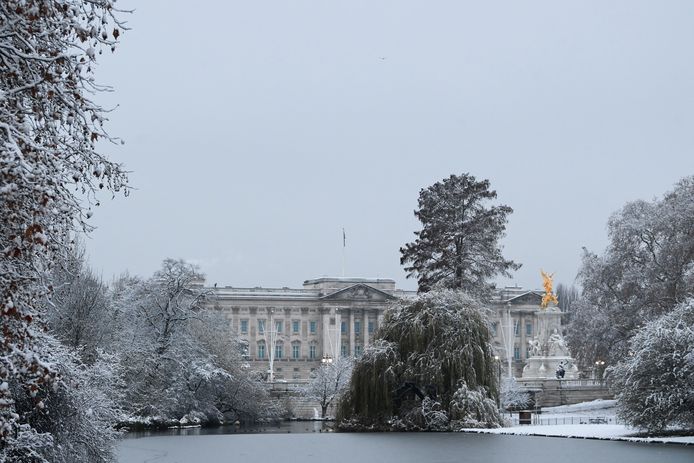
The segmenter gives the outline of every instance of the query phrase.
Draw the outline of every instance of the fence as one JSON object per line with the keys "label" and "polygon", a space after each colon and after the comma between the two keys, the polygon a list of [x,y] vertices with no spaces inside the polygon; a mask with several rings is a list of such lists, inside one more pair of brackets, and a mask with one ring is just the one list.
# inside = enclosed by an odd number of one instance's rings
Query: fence
{"label": "fence", "polygon": [[564,389],[577,388],[602,388],[609,389],[610,385],[611,385],[609,380],[584,379],[563,379],[559,380],[535,379],[520,379],[516,381],[522,389],[531,390],[545,389],[549,386],[551,389],[566,388]]}
{"label": "fence", "polygon": [[[601,416],[597,415],[593,416],[578,416],[556,417],[542,417],[541,415],[532,413],[532,425],[551,425],[596,424],[624,424],[623,422],[614,416]],[[519,418],[517,413],[515,414],[503,414],[504,419],[513,426],[519,426]]]}

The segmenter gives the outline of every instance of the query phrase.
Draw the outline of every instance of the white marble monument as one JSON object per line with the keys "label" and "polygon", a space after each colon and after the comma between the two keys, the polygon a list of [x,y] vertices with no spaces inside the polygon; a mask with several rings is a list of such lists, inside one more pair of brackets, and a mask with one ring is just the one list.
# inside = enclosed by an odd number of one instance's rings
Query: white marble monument
{"label": "white marble monument", "polygon": [[578,370],[571,356],[561,333],[561,312],[557,306],[557,300],[552,291],[552,276],[542,272],[544,281],[545,295],[542,302],[542,310],[536,314],[538,324],[537,335],[528,341],[530,355],[527,359],[522,374],[522,379],[578,379]]}

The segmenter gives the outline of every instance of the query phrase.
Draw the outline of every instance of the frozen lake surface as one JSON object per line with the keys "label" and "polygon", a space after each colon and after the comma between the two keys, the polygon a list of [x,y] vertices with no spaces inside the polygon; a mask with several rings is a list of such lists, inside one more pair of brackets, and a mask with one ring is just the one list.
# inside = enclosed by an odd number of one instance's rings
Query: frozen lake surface
{"label": "frozen lake surface", "polygon": [[632,463],[681,462],[691,463],[694,459],[694,446],[540,437],[455,433],[313,433],[311,422],[292,432],[217,434],[179,435],[155,435],[125,438],[119,445],[119,463],[182,463],[213,462],[265,463],[272,462],[384,463],[417,463],[428,462],[445,463],[472,462],[489,463],[504,462],[563,463],[628,462]]}

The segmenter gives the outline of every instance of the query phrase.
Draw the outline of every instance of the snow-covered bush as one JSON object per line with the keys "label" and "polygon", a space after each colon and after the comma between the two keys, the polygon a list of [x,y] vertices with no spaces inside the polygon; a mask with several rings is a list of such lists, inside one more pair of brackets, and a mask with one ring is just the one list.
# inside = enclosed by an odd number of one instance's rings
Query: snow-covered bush
{"label": "snow-covered bush", "polygon": [[611,374],[618,405],[618,415],[631,425],[651,431],[659,431],[671,426],[694,428],[694,298],[690,298],[677,306],[674,311],[647,324],[631,341],[631,355],[611,369]]}
{"label": "snow-covered bush", "polygon": [[[35,438],[42,434],[45,438],[50,436],[50,445],[43,445],[36,441],[25,457],[14,456],[8,461],[42,461],[41,458],[54,463],[88,462],[102,463],[116,461],[113,452],[118,434],[112,426],[122,418],[117,404],[122,386],[117,375],[118,358],[98,351],[90,365],[84,364],[76,353],[49,335],[43,335],[36,343],[47,355],[47,359],[59,375],[51,388],[38,392],[37,397],[45,405],[38,407],[33,406],[35,399],[25,397],[15,403],[16,410],[25,417],[29,426],[19,432]],[[18,389],[20,384],[14,384]]]}
{"label": "snow-covered bush", "polygon": [[458,408],[450,408],[455,395],[462,400],[460,389],[466,387],[480,403],[480,411],[472,413],[481,426],[496,426],[500,421],[499,415],[487,411],[484,396],[494,408],[497,391],[496,370],[486,314],[477,302],[464,294],[449,290],[424,293],[413,300],[399,300],[387,311],[373,343],[355,365],[349,389],[340,404],[337,417],[345,427],[412,430],[421,429],[443,430],[443,421],[464,419],[468,416]]}
{"label": "snow-covered bush", "polygon": [[512,378],[507,378],[502,381],[501,392],[500,396],[501,408],[505,410],[516,410],[525,408],[529,406],[531,402],[531,395],[526,391],[521,390],[515,378],[511,377]]}
{"label": "snow-covered bush", "polygon": [[421,404],[421,411],[424,422],[424,425],[426,429],[434,431],[443,431],[448,430],[450,420],[447,412],[443,410],[441,403],[429,397],[425,397]]}
{"label": "snow-covered bush", "polygon": [[492,400],[483,388],[471,389],[463,382],[455,392],[449,405],[450,411],[450,417],[455,429],[499,426],[502,420],[495,402]]}

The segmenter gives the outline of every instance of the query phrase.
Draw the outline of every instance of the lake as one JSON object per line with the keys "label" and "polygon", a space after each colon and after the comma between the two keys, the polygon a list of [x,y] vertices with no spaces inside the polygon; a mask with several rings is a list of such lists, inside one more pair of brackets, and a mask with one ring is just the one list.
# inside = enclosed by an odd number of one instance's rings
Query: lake
{"label": "lake", "polygon": [[321,423],[302,422],[278,427],[261,427],[249,430],[232,428],[175,430],[162,433],[130,435],[118,445],[118,463],[193,463],[208,462],[281,463],[304,462],[355,463],[413,463],[430,462],[443,463],[466,462],[475,463],[518,462],[549,463],[622,462],[637,463],[694,462],[694,447],[668,444],[651,444],[579,439],[457,433],[341,433],[321,432]]}

